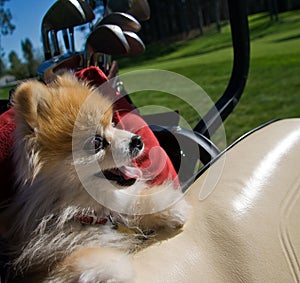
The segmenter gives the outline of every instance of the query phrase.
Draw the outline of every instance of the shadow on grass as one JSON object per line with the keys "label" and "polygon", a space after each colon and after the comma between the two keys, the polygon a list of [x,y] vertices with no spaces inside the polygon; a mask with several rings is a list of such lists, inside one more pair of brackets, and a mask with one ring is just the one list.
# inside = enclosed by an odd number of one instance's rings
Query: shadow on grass
{"label": "shadow on grass", "polygon": [[[179,41],[175,42],[168,38],[167,39],[148,44],[146,47],[146,52],[140,55],[134,57],[116,57],[118,62],[122,67],[135,66],[155,59],[162,62],[185,57],[186,58],[191,57],[197,55],[202,55],[210,53],[224,49],[232,46],[230,36],[226,37],[228,33],[227,28],[229,25],[228,21],[224,21],[222,24],[222,32],[216,31],[215,27],[211,26],[206,27],[206,32],[202,35],[198,33],[191,32],[188,36],[181,38]],[[194,40],[203,40],[204,44],[199,42],[199,49],[192,48],[192,50],[188,50],[190,45],[195,45]],[[211,42],[212,40],[216,41],[215,42],[214,46]],[[185,50],[182,52],[176,53],[181,50]],[[217,36],[220,35],[221,37]]]}
{"label": "shadow on grass", "polygon": [[[175,58],[186,57],[192,57],[198,55],[203,55],[218,51],[224,49],[232,47],[232,44],[228,43],[225,44],[216,46],[216,47],[201,49],[197,51],[193,52],[190,52],[184,55],[175,57]],[[161,62],[165,61],[166,60],[161,60]],[[170,59],[165,59],[168,60]]]}
{"label": "shadow on grass", "polygon": [[290,36],[275,40],[273,42],[277,43],[282,42],[293,40],[299,39],[300,38],[300,34],[292,36]]}
{"label": "shadow on grass", "polygon": [[[211,53],[222,50],[222,49],[231,48],[232,46],[231,40],[225,41],[227,42],[220,43],[215,46],[203,47],[199,46],[198,50],[189,51],[185,53],[172,56],[172,58],[164,58],[164,56],[168,56],[172,53],[174,53],[180,49],[185,47],[185,43],[180,43],[167,48],[165,44],[156,43],[154,46],[147,46],[147,52],[134,58],[134,65],[145,63],[154,59],[157,59],[160,63],[165,62],[171,60],[182,58],[186,58],[195,56],[199,55],[203,55]],[[122,65],[122,67],[133,66],[132,58],[118,58],[119,65]]]}
{"label": "shadow on grass", "polygon": [[[230,33],[230,29],[228,26],[228,22],[224,21],[222,25],[222,32],[218,34],[214,28],[208,28],[204,35],[197,35],[196,37],[182,40],[180,42],[172,43],[166,39],[165,41],[157,42],[147,45],[146,52],[140,55],[134,57],[125,57],[117,59],[120,67],[125,68],[129,66],[138,66],[154,60],[158,63],[163,63],[171,60],[175,60],[181,58],[187,58],[199,55],[205,55],[232,47]],[[249,16],[249,25],[251,41],[264,38],[274,34],[278,34],[280,32],[285,32],[286,30],[297,29],[299,20],[298,11],[292,11],[288,13],[280,14],[278,21],[271,21],[269,13],[263,13]],[[277,42],[288,40],[296,39],[300,36],[296,36],[283,38],[278,40]]]}
{"label": "shadow on grass", "polygon": [[[279,14],[279,19],[276,21],[271,21],[269,13],[264,13],[260,15],[255,15],[251,17],[249,21],[250,31],[251,40],[259,39],[281,32],[285,32],[292,29],[299,29],[299,23],[298,25],[300,19],[298,15],[299,11],[291,11]],[[295,36],[273,42],[278,42],[295,39],[299,38],[299,36],[293,37]]]}
{"label": "shadow on grass", "polygon": [[251,40],[259,39],[270,35],[270,34],[274,32],[271,29],[273,25],[274,27],[274,22],[268,21],[264,21],[257,25],[253,26],[251,26],[250,30],[250,34]]}

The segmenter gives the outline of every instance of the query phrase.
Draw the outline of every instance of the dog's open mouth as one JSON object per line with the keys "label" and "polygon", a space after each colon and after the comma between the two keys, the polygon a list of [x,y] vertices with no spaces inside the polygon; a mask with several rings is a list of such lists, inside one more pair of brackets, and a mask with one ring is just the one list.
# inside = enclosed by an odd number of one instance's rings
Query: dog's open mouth
{"label": "dog's open mouth", "polygon": [[107,170],[102,171],[103,177],[104,177],[109,180],[114,181],[119,185],[122,186],[130,186],[134,184],[135,183],[137,179],[142,177],[142,173],[141,170],[135,167],[125,166],[123,166],[119,168],[115,168]]}

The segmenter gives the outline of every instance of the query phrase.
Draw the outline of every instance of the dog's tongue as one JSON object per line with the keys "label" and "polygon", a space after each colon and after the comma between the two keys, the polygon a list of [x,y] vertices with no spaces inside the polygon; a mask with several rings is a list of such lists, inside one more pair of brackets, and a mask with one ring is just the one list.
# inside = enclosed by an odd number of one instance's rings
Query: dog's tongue
{"label": "dog's tongue", "polygon": [[122,166],[120,169],[120,170],[123,174],[125,179],[138,179],[142,177],[142,171],[139,169],[135,167],[127,166]]}

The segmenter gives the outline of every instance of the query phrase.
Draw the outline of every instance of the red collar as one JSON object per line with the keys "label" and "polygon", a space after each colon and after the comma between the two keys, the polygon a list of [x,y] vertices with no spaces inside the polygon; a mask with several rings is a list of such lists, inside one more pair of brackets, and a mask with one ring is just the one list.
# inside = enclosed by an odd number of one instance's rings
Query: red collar
{"label": "red collar", "polygon": [[98,225],[96,224],[105,225],[107,223],[108,219],[109,218],[104,217],[98,218],[95,212],[87,215],[83,214],[79,214],[75,216],[74,215],[74,220],[81,223],[81,224],[88,225]]}
{"label": "red collar", "polygon": [[107,217],[98,218],[96,214],[96,212],[93,212],[87,215],[83,214],[78,214],[74,216],[74,221],[79,222],[83,225],[105,225],[109,219],[112,224],[112,227],[117,230],[121,233],[130,234],[141,234],[141,236],[140,236],[142,240],[146,240],[154,233],[153,229],[146,232],[143,232],[139,229],[135,227],[134,228],[130,228],[121,223],[117,222],[114,221],[111,215]]}

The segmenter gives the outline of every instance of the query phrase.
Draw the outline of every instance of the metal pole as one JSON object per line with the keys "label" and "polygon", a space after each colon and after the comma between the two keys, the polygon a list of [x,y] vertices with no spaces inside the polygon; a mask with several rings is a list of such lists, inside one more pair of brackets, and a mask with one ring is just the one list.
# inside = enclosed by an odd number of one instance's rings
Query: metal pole
{"label": "metal pole", "polygon": [[227,87],[224,93],[216,103],[214,107],[208,111],[208,112],[195,127],[193,130],[209,138],[214,134],[221,124],[233,110],[237,104],[243,92],[247,79],[250,61],[250,47],[249,32],[247,12],[247,1],[239,0],[228,0],[228,4],[230,20],[232,39],[233,50],[234,56],[232,73]]}

